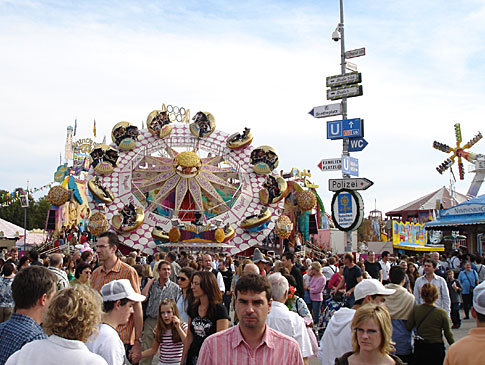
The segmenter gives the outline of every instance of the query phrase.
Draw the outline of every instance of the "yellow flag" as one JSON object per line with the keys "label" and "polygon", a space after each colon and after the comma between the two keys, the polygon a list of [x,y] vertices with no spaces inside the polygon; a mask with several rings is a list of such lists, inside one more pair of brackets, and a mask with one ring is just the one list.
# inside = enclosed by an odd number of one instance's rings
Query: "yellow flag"
{"label": "yellow flag", "polygon": [[96,136],[96,122],[94,118],[93,133],[95,138]]}

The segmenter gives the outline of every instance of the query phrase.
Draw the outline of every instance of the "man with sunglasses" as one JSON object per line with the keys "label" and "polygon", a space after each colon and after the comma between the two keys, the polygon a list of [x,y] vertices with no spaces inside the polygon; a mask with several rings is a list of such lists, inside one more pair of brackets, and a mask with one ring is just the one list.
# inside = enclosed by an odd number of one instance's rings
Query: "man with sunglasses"
{"label": "man with sunglasses", "polygon": [[[153,332],[156,327],[159,307],[162,300],[167,299],[172,299],[176,301],[180,293],[180,288],[177,284],[170,280],[172,266],[170,262],[163,260],[158,262],[157,271],[159,275],[158,281],[154,278],[148,280],[146,285],[143,289],[142,294],[147,297],[148,303],[146,311],[147,316],[145,320],[142,341],[142,351],[152,347],[154,333]],[[148,365],[152,363],[152,357],[147,357],[140,362],[141,365]]]}
{"label": "man with sunglasses", "polygon": [[346,353],[353,351],[351,325],[355,312],[359,307],[365,304],[371,303],[379,305],[384,303],[387,296],[394,294],[395,289],[386,289],[379,280],[373,279],[362,279],[355,287],[354,291],[355,301],[354,305],[351,309],[344,307],[335,312],[328,324],[320,343],[318,357],[321,361],[322,365],[333,365],[335,362],[335,358],[340,357]]}

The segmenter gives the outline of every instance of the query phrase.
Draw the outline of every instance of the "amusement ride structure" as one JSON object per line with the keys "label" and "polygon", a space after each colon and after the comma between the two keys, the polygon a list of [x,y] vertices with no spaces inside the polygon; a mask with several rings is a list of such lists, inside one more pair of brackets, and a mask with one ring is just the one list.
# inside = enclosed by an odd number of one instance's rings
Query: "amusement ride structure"
{"label": "amusement ride structure", "polygon": [[471,163],[475,164],[475,170],[471,171],[476,173],[467,193],[468,196],[472,197],[476,197],[485,177],[485,156],[480,154],[476,154],[466,151],[468,149],[475,145],[483,137],[480,132],[463,146],[461,146],[462,139],[460,122],[454,125],[455,131],[456,144],[454,148],[442,143],[434,141],[432,147],[445,153],[453,153],[447,159],[436,168],[439,173],[441,174],[453,165],[456,159],[458,166],[459,176],[460,180],[464,180],[465,171],[463,164],[463,158]]}
{"label": "amusement ride structure", "polygon": [[110,225],[120,233],[123,244],[150,254],[156,251],[157,245],[164,247],[212,248],[228,249],[233,254],[243,251],[263,240],[273,229],[283,205],[282,199],[287,188],[285,180],[271,172],[278,166],[278,157],[275,150],[268,146],[254,148],[250,145],[253,138],[249,128],[240,133],[229,134],[217,129],[214,116],[207,112],[199,112],[190,120],[190,110],[164,104],[161,109],[151,112],[147,119],[147,128],[140,131],[128,122],[122,122],[115,125],[112,132],[113,145],[96,145],[91,154],[91,168],[88,175],[89,205],[93,213],[88,224],[88,229],[95,235],[108,229]]}

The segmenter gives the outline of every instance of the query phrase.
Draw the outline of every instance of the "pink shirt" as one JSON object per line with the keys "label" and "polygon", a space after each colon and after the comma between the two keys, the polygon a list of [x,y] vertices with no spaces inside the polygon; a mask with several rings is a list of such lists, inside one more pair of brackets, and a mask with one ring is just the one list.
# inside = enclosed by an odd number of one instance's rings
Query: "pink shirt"
{"label": "pink shirt", "polygon": [[[333,275],[329,282],[329,288],[333,289],[337,287],[342,279],[343,280],[344,280],[343,276],[340,276],[338,272],[334,274]],[[343,288],[345,288],[345,284],[344,284]]]}
{"label": "pink shirt", "polygon": [[303,360],[297,341],[267,326],[261,342],[254,350],[248,345],[242,336],[238,325],[231,328],[212,335],[205,340],[200,351],[197,365],[227,365],[231,364],[258,365],[304,365]]}
{"label": "pink shirt", "polygon": [[310,287],[309,285],[310,299],[313,301],[322,301],[323,299],[323,295],[322,293],[325,287],[326,281],[326,279],[324,275],[319,276],[315,275],[313,275],[310,279]]}

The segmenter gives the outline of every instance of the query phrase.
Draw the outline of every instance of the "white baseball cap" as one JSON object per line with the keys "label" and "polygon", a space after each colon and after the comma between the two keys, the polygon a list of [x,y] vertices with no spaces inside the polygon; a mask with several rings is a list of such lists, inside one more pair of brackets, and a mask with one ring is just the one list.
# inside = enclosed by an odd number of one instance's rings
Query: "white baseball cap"
{"label": "white baseball cap", "polygon": [[485,282],[482,282],[482,283],[475,287],[473,291],[473,307],[476,312],[485,315]]}
{"label": "white baseball cap", "polygon": [[104,302],[111,301],[116,301],[122,299],[128,299],[132,301],[139,302],[144,301],[146,297],[142,295],[135,292],[129,280],[125,279],[118,279],[110,282],[104,285],[101,289],[100,293],[102,296]]}
{"label": "white baseball cap", "polygon": [[375,279],[362,279],[355,287],[354,292],[354,296],[356,301],[364,298],[369,295],[390,295],[394,293],[396,289],[388,289],[383,286],[381,282]]}

